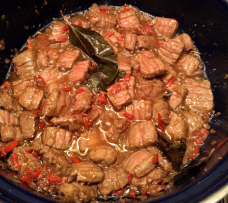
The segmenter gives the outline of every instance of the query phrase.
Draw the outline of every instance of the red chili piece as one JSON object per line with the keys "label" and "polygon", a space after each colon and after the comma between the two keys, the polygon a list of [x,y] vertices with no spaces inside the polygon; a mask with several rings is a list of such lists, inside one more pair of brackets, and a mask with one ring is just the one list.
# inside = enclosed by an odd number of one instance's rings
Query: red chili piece
{"label": "red chili piece", "polygon": [[16,63],[14,63],[14,69],[17,70],[18,70],[18,67]]}
{"label": "red chili piece", "polygon": [[132,8],[128,7],[130,8],[127,8],[121,9],[121,12],[124,13],[124,12],[132,10]]}
{"label": "red chili piece", "polygon": [[85,121],[84,128],[87,129],[88,129],[89,122],[89,118],[87,117],[86,116]]}
{"label": "red chili piece", "polygon": [[125,81],[129,81],[130,79],[130,74],[127,74],[124,78]]}
{"label": "red chili piece", "polygon": [[70,158],[72,162],[76,163],[76,164],[80,163],[80,161],[77,157],[71,156]]}
{"label": "red chili piece", "polygon": [[158,113],[159,129],[164,133],[164,127],[161,117],[160,113]]}
{"label": "red chili piece", "polygon": [[79,94],[85,90],[83,88],[79,88],[77,91],[77,94]]}
{"label": "red chili piece", "polygon": [[12,153],[11,155],[11,159],[14,166],[15,166],[19,171],[21,167],[19,162],[18,161],[18,157],[16,153]]}
{"label": "red chili piece", "polygon": [[113,34],[113,32],[109,32],[111,31],[107,32],[104,34],[103,38],[106,39],[110,38]]}
{"label": "red chili piece", "polygon": [[40,124],[40,129],[42,132],[45,126],[45,122],[42,121]]}
{"label": "red chili piece", "polygon": [[14,148],[18,146],[18,141],[14,140],[14,141],[9,144],[10,145],[5,146],[4,150],[5,152],[9,152],[13,150]]}
{"label": "red chili piece", "polygon": [[27,153],[32,153],[34,151],[31,149],[27,150],[24,151]]}
{"label": "red chili piece", "polygon": [[119,195],[119,196],[123,194],[124,190],[124,188],[122,188],[118,190],[112,192],[113,195]]}
{"label": "red chili piece", "polygon": [[170,87],[175,81],[176,79],[174,76],[173,79],[172,77],[166,85],[166,88]]}
{"label": "red chili piece", "polygon": [[227,138],[221,142],[217,145],[217,149],[221,148],[228,140],[228,138]]}
{"label": "red chili piece", "polygon": [[9,86],[10,84],[10,82],[9,81],[5,81],[1,86],[1,88],[4,88]]}
{"label": "red chili piece", "polygon": [[66,25],[62,28],[61,33],[62,35],[64,32],[69,30],[69,27]]}
{"label": "red chili piece", "polygon": [[131,189],[130,192],[130,196],[134,198],[135,198],[135,197],[137,194],[137,192],[133,189]]}
{"label": "red chili piece", "polygon": [[161,41],[157,41],[157,45],[160,47],[161,46],[163,42]]}
{"label": "red chili piece", "polygon": [[130,172],[127,172],[128,183],[130,184],[132,180],[132,176]]}
{"label": "red chili piece", "polygon": [[40,109],[33,111],[33,114],[37,114],[42,112],[42,110]]}
{"label": "red chili piece", "polygon": [[32,178],[28,177],[27,175],[21,174],[20,175],[20,179],[21,181],[26,183],[29,184],[33,182]]}
{"label": "red chili piece", "polygon": [[93,64],[90,68],[91,71],[93,69],[97,66],[94,65]]}
{"label": "red chili piece", "polygon": [[30,175],[32,176],[29,177],[33,178],[37,177],[41,174],[41,170],[40,169],[36,169],[36,172]]}
{"label": "red chili piece", "polygon": [[60,182],[62,179],[62,177],[61,177],[47,176],[47,179],[52,182]]}
{"label": "red chili piece", "polygon": [[147,190],[146,190],[141,194],[145,196],[146,194],[147,196]]}
{"label": "red chili piece", "polygon": [[146,28],[148,29],[150,34],[155,34],[154,30],[153,29],[149,24],[145,23]]}
{"label": "red chili piece", "polygon": [[44,85],[45,87],[46,83],[42,76],[38,75],[38,78],[41,79],[43,85]]}
{"label": "red chili piece", "polygon": [[82,25],[82,22],[81,21],[77,21],[71,24],[75,25]]}
{"label": "red chili piece", "polygon": [[30,175],[32,174],[32,172],[30,168],[26,168],[26,173]]}
{"label": "red chili piece", "polygon": [[115,94],[120,86],[120,84],[116,84],[112,89],[112,94]]}
{"label": "red chili piece", "polygon": [[206,138],[208,134],[208,130],[205,128],[202,129],[202,130],[195,133],[195,135],[201,135],[201,136],[194,140],[194,143],[197,145],[202,143]]}
{"label": "red chili piece", "polygon": [[67,38],[62,38],[64,39],[59,38],[61,39],[53,39],[53,42],[65,42],[69,39]]}
{"label": "red chili piece", "polygon": [[35,158],[40,159],[40,158],[39,154],[35,151],[32,151],[32,154]]}
{"label": "red chili piece", "polygon": [[158,153],[156,153],[152,160],[154,164],[158,162]]}
{"label": "red chili piece", "polygon": [[124,114],[125,117],[131,120],[135,119],[134,118],[134,116],[126,112]]}
{"label": "red chili piece", "polygon": [[199,152],[199,148],[198,144],[195,148],[195,149],[191,157],[190,158],[190,159],[194,159],[197,155]]}
{"label": "red chili piece", "polygon": [[101,102],[101,106],[103,104],[108,104],[108,102],[106,98],[101,96],[96,97],[99,99],[97,100]]}
{"label": "red chili piece", "polygon": [[66,88],[61,88],[62,91],[68,92],[72,90],[74,88],[72,87],[64,87]]}
{"label": "red chili piece", "polygon": [[107,14],[108,13],[110,9],[108,8],[100,8],[99,11],[101,13]]}

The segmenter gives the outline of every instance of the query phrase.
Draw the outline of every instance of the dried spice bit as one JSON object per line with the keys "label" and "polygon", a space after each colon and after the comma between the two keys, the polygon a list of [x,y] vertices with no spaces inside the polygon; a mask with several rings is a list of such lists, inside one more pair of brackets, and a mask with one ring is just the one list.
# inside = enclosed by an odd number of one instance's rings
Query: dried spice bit
{"label": "dried spice bit", "polygon": [[10,61],[7,57],[5,60],[6,65],[7,64],[11,62]]}
{"label": "dried spice bit", "polygon": [[6,17],[4,13],[1,17],[2,22],[4,20],[5,20]]}
{"label": "dried spice bit", "polygon": [[214,115],[217,117],[222,114],[220,113],[222,112],[218,112]]}
{"label": "dried spice bit", "polygon": [[211,143],[211,145],[213,145],[217,144],[217,141],[213,140]]}
{"label": "dried spice bit", "polygon": [[24,25],[24,29],[27,30],[29,30],[29,26]]}
{"label": "dried spice bit", "polygon": [[38,15],[40,15],[39,11],[36,9],[35,8],[35,13]]}
{"label": "dried spice bit", "polygon": [[5,48],[5,42],[3,38],[0,42],[0,51],[4,50]]}
{"label": "dried spice bit", "polygon": [[228,74],[226,74],[224,78],[225,79],[227,79],[228,78]]}
{"label": "dried spice bit", "polygon": [[212,133],[212,134],[216,132],[213,128],[212,130],[211,128],[210,133]]}

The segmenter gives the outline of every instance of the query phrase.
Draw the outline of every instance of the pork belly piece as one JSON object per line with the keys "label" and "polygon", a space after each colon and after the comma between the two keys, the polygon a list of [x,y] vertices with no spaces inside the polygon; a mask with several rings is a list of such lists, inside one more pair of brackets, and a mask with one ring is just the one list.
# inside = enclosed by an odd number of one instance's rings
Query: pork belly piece
{"label": "pork belly piece", "polygon": [[54,148],[59,149],[65,150],[68,149],[71,143],[72,137],[72,133],[69,131],[56,127],[46,127],[44,130],[43,134],[41,136],[42,143]]}
{"label": "pork belly piece", "polygon": [[59,79],[63,76],[58,70],[55,66],[49,66],[51,67],[47,68],[41,72],[39,73],[38,78],[39,79],[41,84],[43,85],[50,84],[48,83],[53,82]]}
{"label": "pork belly piece", "polygon": [[121,12],[121,8],[118,16],[118,23],[119,27],[125,30],[131,30],[138,27],[139,25],[139,20],[134,9],[132,8],[131,10],[123,12]]}
{"label": "pork belly piece", "polygon": [[106,170],[104,172],[104,178],[103,182],[99,183],[98,186],[100,191],[102,195],[107,195],[111,193],[113,191],[118,190],[122,188],[128,184],[128,180],[127,175],[123,168],[121,167],[113,167]]}
{"label": "pork belly piece", "polygon": [[19,126],[14,126],[10,124],[6,124],[1,126],[1,138],[2,142],[11,142],[15,140],[18,141],[19,145],[22,145],[24,141],[24,138],[21,132],[21,130]]}
{"label": "pork belly piece", "polygon": [[49,62],[50,65],[55,65],[57,60],[61,54],[63,52],[59,52],[61,51],[57,48],[52,48],[47,51]]}
{"label": "pork belly piece", "polygon": [[126,160],[124,160],[123,166],[126,171],[130,173],[133,177],[137,177],[138,178],[142,177],[147,174],[152,170],[155,168],[155,164],[152,161],[153,155],[152,157],[151,153],[145,150],[141,150],[131,154]]}
{"label": "pork belly piece", "polygon": [[146,80],[140,77],[137,77],[137,79],[139,83],[137,87],[137,92],[140,97],[145,100],[148,100],[153,102],[157,100],[157,99],[162,97],[165,89],[165,87],[164,83],[160,80],[158,79]]}
{"label": "pork belly piece", "polygon": [[72,165],[70,160],[65,153],[56,149],[54,149],[46,145],[41,143],[37,140],[36,140],[32,142],[32,146],[31,146],[34,151],[38,152],[41,156],[42,161],[44,165],[48,165],[53,172],[56,172],[62,176],[69,175],[70,171]]}
{"label": "pork belly piece", "polygon": [[[26,169],[29,168],[30,168],[31,172],[34,173],[35,173],[36,169],[40,169],[42,168],[42,164],[39,162],[41,161],[32,155],[34,154],[28,153],[25,151],[32,149],[29,147],[19,146],[15,148],[14,149],[12,153],[8,159],[7,162],[9,166],[10,169],[14,171],[18,171],[22,174],[26,174]],[[18,162],[20,165],[20,169],[16,168],[12,161],[12,154],[16,154],[16,155],[18,158]]]}
{"label": "pork belly piece", "polygon": [[179,116],[175,113],[171,111],[170,114],[170,122],[168,126],[166,128],[166,132],[168,133],[170,140],[175,141],[181,140],[182,138],[186,138],[187,134],[188,127],[187,123],[183,120],[183,118]]}
{"label": "pork belly piece", "polygon": [[137,36],[138,47],[140,48],[144,48],[149,50],[153,49],[157,47],[157,38],[154,36],[140,35],[141,36]]}
{"label": "pork belly piece", "polygon": [[34,138],[35,134],[38,130],[38,118],[37,114],[33,114],[32,112],[28,111],[23,111],[20,115],[20,125],[22,133],[24,137],[24,139],[29,139]]}
{"label": "pork belly piece", "polygon": [[11,96],[5,92],[2,92],[4,93],[0,95],[0,105],[6,110],[10,112],[14,113],[18,115],[22,112],[22,110],[17,100],[15,99]]}
{"label": "pork belly piece", "polygon": [[56,89],[55,89],[50,93],[48,94],[46,99],[43,102],[43,106],[42,113],[47,116],[64,116],[68,112],[69,108],[74,101],[68,92],[66,92]]}
{"label": "pork belly piece", "polygon": [[137,35],[129,31],[127,31],[124,38],[124,44],[125,48],[133,51],[135,48],[136,41],[137,39]]}
{"label": "pork belly piece", "polygon": [[38,70],[43,70],[48,67],[49,63],[49,61],[48,54],[46,50],[42,50],[42,51],[38,53],[37,60],[37,66]]}
{"label": "pork belly piece", "polygon": [[167,100],[172,109],[176,109],[178,107],[183,103],[188,92],[188,91],[180,82],[176,81],[167,89],[172,92],[171,96]]}
{"label": "pork belly piece", "polygon": [[159,123],[158,117],[158,113],[160,114],[161,118],[161,119],[164,123],[169,124],[170,120],[169,115],[170,117],[170,112],[168,103],[166,102],[168,101],[164,101],[161,99],[157,100],[153,105],[153,117],[155,122]]}
{"label": "pork belly piece", "polygon": [[58,59],[57,64],[57,66],[58,68],[71,69],[73,65],[73,63],[81,57],[81,51],[73,49],[68,49],[66,50],[62,53]]}
{"label": "pork belly piece", "polygon": [[128,105],[126,108],[126,112],[132,115],[133,115],[135,120],[151,120],[152,114],[152,103],[150,101],[142,100],[133,100],[132,103],[133,103],[132,105]]}
{"label": "pork belly piece", "polygon": [[46,89],[46,93],[47,95],[54,91],[56,89],[60,89],[60,83],[58,82],[53,82],[49,83]]}
{"label": "pork belly piece", "polygon": [[119,46],[120,48],[124,48],[124,43],[122,35],[114,29],[110,29],[112,30],[107,30],[109,31],[105,32],[103,36],[106,41],[116,46]]}
{"label": "pork belly piece", "polygon": [[51,33],[49,39],[49,40],[60,39],[68,39],[69,35],[69,32],[62,32],[63,28],[67,25],[63,23],[65,22],[57,21],[51,26]]}
{"label": "pork belly piece", "polygon": [[30,50],[27,50],[18,55],[14,58],[13,59],[13,63],[17,65],[18,69],[17,72],[20,77],[21,78],[25,78],[33,76],[36,74],[36,69],[35,71],[36,66],[35,61],[35,53],[32,49],[28,49]]}
{"label": "pork belly piece", "polygon": [[210,88],[210,82],[208,81],[203,81],[205,82],[198,81],[191,79],[185,81],[187,85],[183,85],[188,89],[188,94],[186,97],[186,104],[192,109],[198,111],[202,113],[207,113],[212,111],[213,107],[213,96],[212,91]]}
{"label": "pork belly piece", "polygon": [[136,122],[133,124],[132,125],[127,133],[126,142],[126,148],[129,149],[134,149],[143,147],[148,146],[156,142],[157,140],[157,134],[155,126],[153,121],[143,121],[139,122]]}
{"label": "pork belly piece", "polygon": [[80,90],[82,90],[82,92],[77,94],[76,93],[75,99],[76,101],[72,108],[73,112],[77,112],[77,113],[81,112],[85,112],[89,109],[91,108],[92,99],[93,97],[93,93],[89,88],[85,87],[81,87]]}
{"label": "pork belly piece", "polygon": [[29,87],[24,90],[19,98],[19,102],[21,106],[22,106],[28,110],[32,110],[40,108],[39,107],[44,94],[43,90],[35,87]]}
{"label": "pork belly piece", "polygon": [[19,125],[19,121],[18,117],[13,114],[8,112],[8,111],[1,109],[0,110],[0,125],[9,123],[10,124],[15,125]]}
{"label": "pork belly piece", "polygon": [[176,71],[174,71],[173,67],[169,64],[165,64],[166,70],[166,71],[163,75],[159,76],[159,80],[160,78],[164,83],[168,83],[170,80],[171,79],[174,77],[178,76],[177,75]]}
{"label": "pork belly piece", "polygon": [[25,78],[20,80],[14,81],[12,83],[13,92],[13,96],[17,98],[20,97],[24,89],[26,89],[28,87],[32,87],[37,85],[37,83],[35,77],[31,77],[29,78]]}
{"label": "pork belly piece", "polygon": [[93,108],[88,112],[89,116],[89,119],[88,126],[92,126],[94,122],[98,121],[97,120],[103,112],[103,109],[101,108],[95,107],[97,106],[92,106]]}
{"label": "pork belly piece", "polygon": [[100,164],[100,165],[105,167],[113,165],[116,161],[117,159],[117,155],[115,149],[111,148],[113,147],[105,146],[99,146],[90,151],[90,153],[88,155],[88,159],[95,163],[96,164]]}
{"label": "pork belly piece", "polygon": [[167,62],[173,64],[177,62],[181,55],[184,49],[184,45],[180,38],[177,37],[173,39],[169,39],[168,41],[162,43],[158,50],[159,55]]}
{"label": "pork belly piece", "polygon": [[185,51],[189,51],[194,49],[194,46],[191,38],[188,34],[184,33],[180,35],[179,36],[184,44]]}
{"label": "pork belly piece", "polygon": [[110,29],[115,27],[116,26],[116,22],[117,18],[115,14],[112,14],[112,12],[104,13],[100,12],[100,9],[102,9],[102,7],[100,7],[96,4],[93,4],[90,8],[87,14],[88,19],[92,28],[103,29]]}
{"label": "pork belly piece", "polygon": [[76,164],[72,164],[72,166],[68,181],[69,182],[71,182],[75,180],[82,182],[91,183],[96,183],[102,181],[103,181],[104,177],[104,173],[101,168],[97,165],[90,162],[86,162],[84,161]]}
{"label": "pork belly piece", "polygon": [[84,82],[87,77],[88,72],[89,68],[91,65],[91,61],[89,60],[84,60],[86,61],[81,61],[76,64],[73,68],[68,77],[69,79],[69,81],[74,82]]}
{"label": "pork belly piece", "polygon": [[180,59],[177,64],[177,68],[186,73],[186,75],[190,76],[191,75],[197,70],[200,64],[200,61],[196,58],[193,56],[189,54],[184,54]]}
{"label": "pork belly piece", "polygon": [[55,126],[60,126],[67,129],[71,131],[77,131],[83,128],[84,124],[84,120],[83,120],[82,116],[78,116],[72,117],[64,116],[62,117],[54,117],[49,121]]}
{"label": "pork belly piece", "polygon": [[112,85],[108,88],[108,92],[107,94],[108,98],[111,102],[116,110],[120,110],[125,106],[126,106],[131,103],[132,99],[131,100],[131,95],[124,84],[122,83],[117,83]]}
{"label": "pork belly piece", "polygon": [[126,74],[131,74],[131,65],[129,63],[122,61],[118,61],[118,69],[126,72]]}
{"label": "pork belly piece", "polygon": [[98,197],[97,186],[95,185],[87,186],[89,185],[84,185],[83,183],[73,182],[71,183],[64,183],[60,186],[59,191],[62,194],[64,194],[64,197],[68,200],[72,200],[76,202],[80,201],[87,202],[91,201],[93,199]]}
{"label": "pork belly piece", "polygon": [[136,80],[134,76],[130,76],[130,78],[128,82],[126,80],[128,90],[131,96],[132,101],[134,99],[136,99],[135,87],[136,85]]}
{"label": "pork belly piece", "polygon": [[152,22],[155,29],[158,34],[163,36],[164,37],[168,38],[172,38],[175,34],[179,24],[175,19],[160,17],[155,17]]}

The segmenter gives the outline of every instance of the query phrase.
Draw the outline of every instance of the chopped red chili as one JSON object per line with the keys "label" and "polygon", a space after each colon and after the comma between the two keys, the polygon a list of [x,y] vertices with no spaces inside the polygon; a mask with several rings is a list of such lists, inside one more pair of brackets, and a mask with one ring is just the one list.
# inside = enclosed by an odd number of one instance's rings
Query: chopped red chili
{"label": "chopped red chili", "polygon": [[30,175],[32,176],[29,177],[33,178],[37,177],[41,174],[41,170],[40,169],[36,169],[36,172]]}
{"label": "chopped red chili", "polygon": [[60,38],[58,39],[53,39],[53,42],[65,42],[69,39],[67,38],[61,38],[63,39]]}
{"label": "chopped red chili", "polygon": [[132,189],[130,191],[130,196],[134,198],[135,198],[135,197],[137,194],[136,190]]}
{"label": "chopped red chili", "polygon": [[46,83],[42,76],[38,75],[38,78],[41,79],[43,85],[44,85],[45,87]]}
{"label": "chopped red chili", "polygon": [[190,159],[194,159],[198,154],[199,152],[199,148],[198,144],[195,148],[195,149],[191,157],[190,158]]}
{"label": "chopped red chili", "polygon": [[119,196],[123,194],[124,190],[124,188],[122,188],[118,190],[112,192],[113,195],[119,195]]}
{"label": "chopped red chili", "polygon": [[32,151],[32,154],[35,158],[40,159],[40,158],[39,154],[35,151]]}
{"label": "chopped red chili", "polygon": [[14,69],[17,70],[18,70],[18,67],[16,63],[14,63]]}
{"label": "chopped red chili", "polygon": [[114,87],[112,89],[112,94],[115,94],[120,86],[119,82],[118,84],[114,85]]}
{"label": "chopped red chili", "polygon": [[105,33],[103,37],[105,39],[106,39],[110,38],[113,34],[114,33],[109,31]]}
{"label": "chopped red chili", "polygon": [[82,23],[79,19],[79,21],[77,21],[71,24],[76,25],[82,25]]}
{"label": "chopped red chili", "polygon": [[76,163],[76,164],[80,163],[80,161],[77,157],[71,156],[70,158],[72,162]]}
{"label": "chopped red chili", "polygon": [[106,98],[101,96],[96,97],[99,99],[97,100],[101,102],[101,106],[103,104],[108,104],[108,102]]}
{"label": "chopped red chili", "polygon": [[0,152],[4,158],[6,157],[6,153],[4,149],[0,147]]}
{"label": "chopped red chili", "polygon": [[174,77],[170,79],[166,85],[166,88],[170,87],[175,81],[177,79]]}
{"label": "chopped red chili", "polygon": [[161,41],[157,41],[157,45],[160,47],[161,46],[163,42]]}
{"label": "chopped red chili", "polygon": [[66,25],[62,28],[61,33],[62,35],[64,32],[69,30],[69,27]]}
{"label": "chopped red chili", "polygon": [[14,166],[15,166],[19,171],[21,167],[19,162],[18,161],[18,155],[16,153],[12,153],[11,155],[11,159]]}
{"label": "chopped red chili", "polygon": [[40,109],[36,110],[35,111],[34,109],[33,114],[37,114],[42,112],[42,110]]}
{"label": "chopped red chili", "polygon": [[152,161],[154,164],[158,162],[158,157],[159,159],[158,154],[159,153],[156,153],[152,160]]}
{"label": "chopped red chili", "polygon": [[30,175],[32,174],[32,172],[30,168],[26,168],[26,173]]}
{"label": "chopped red chili", "polygon": [[9,152],[13,150],[14,148],[18,146],[18,141],[15,140],[9,144],[6,146],[5,146],[4,150],[5,152]]}
{"label": "chopped red chili", "polygon": [[131,120],[135,119],[134,118],[134,116],[126,112],[124,114],[125,117]]}
{"label": "chopped red chili", "polygon": [[93,64],[90,68],[91,71],[93,69],[97,66],[94,65]]}
{"label": "chopped red chili", "polygon": [[107,14],[110,10],[109,8],[100,8],[99,11],[101,13]]}
{"label": "chopped red chili", "polygon": [[79,94],[83,92],[85,90],[83,88],[79,88],[76,93]]}
{"label": "chopped red chili", "polygon": [[132,75],[128,74],[124,77],[125,82],[126,81],[129,81],[130,80],[130,76]]}
{"label": "chopped red chili", "polygon": [[146,194],[147,196],[147,189],[141,194],[145,196]]}
{"label": "chopped red chili", "polygon": [[10,82],[9,81],[5,81],[1,86],[1,88],[4,88],[9,86],[10,84]]}
{"label": "chopped red chili", "polygon": [[158,128],[164,133],[164,127],[161,117],[160,113],[158,113],[158,118],[159,124]]}
{"label": "chopped red chili", "polygon": [[127,172],[128,183],[130,184],[132,180],[132,176],[130,172]]}
{"label": "chopped red chili", "polygon": [[31,149],[27,150],[24,151],[27,153],[32,153],[34,151]]}
{"label": "chopped red chili", "polygon": [[145,25],[148,30],[150,34],[155,34],[154,30],[153,29],[149,24],[145,23]]}
{"label": "chopped red chili", "polygon": [[73,137],[72,135],[72,140],[75,141],[77,141],[77,137],[74,135]]}
{"label": "chopped red chili", "polygon": [[132,10],[132,8],[130,7],[126,8],[121,9],[121,12],[124,13],[124,12]]}
{"label": "chopped red chili", "polygon": [[41,121],[43,122],[40,122],[40,129],[42,132],[45,126],[45,122]]}
{"label": "chopped red chili", "polygon": [[33,182],[32,178],[28,177],[27,175],[21,174],[20,175],[20,179],[21,181],[26,183],[29,184]]}
{"label": "chopped red chili", "polygon": [[[202,143],[206,138],[208,134],[208,130],[205,128],[201,130],[201,136],[194,140],[194,143],[197,145]],[[194,134],[199,134],[197,133],[196,133]]]}
{"label": "chopped red chili", "polygon": [[84,128],[87,129],[88,129],[89,122],[89,118],[87,117],[86,116],[85,121]]}
{"label": "chopped red chili", "polygon": [[227,138],[221,142],[217,145],[217,149],[221,148],[228,140],[228,138]]}
{"label": "chopped red chili", "polygon": [[52,182],[60,182],[62,179],[62,177],[61,177],[47,176],[47,179]]}
{"label": "chopped red chili", "polygon": [[64,87],[66,88],[61,88],[62,91],[68,92],[72,90],[74,88],[72,87]]}

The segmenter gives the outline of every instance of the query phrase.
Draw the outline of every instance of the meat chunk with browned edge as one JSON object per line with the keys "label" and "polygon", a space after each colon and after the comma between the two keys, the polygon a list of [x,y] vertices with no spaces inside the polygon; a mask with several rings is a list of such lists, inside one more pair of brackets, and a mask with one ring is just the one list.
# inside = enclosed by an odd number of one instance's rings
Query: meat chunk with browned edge
{"label": "meat chunk with browned edge", "polygon": [[69,79],[69,81],[74,82],[84,82],[87,77],[88,72],[89,68],[91,65],[91,61],[89,60],[83,60],[85,61],[81,61],[76,64],[73,68],[68,77]]}
{"label": "meat chunk with browned edge", "polygon": [[138,47],[140,48],[144,48],[149,50],[153,49],[157,47],[157,38],[154,36],[141,35],[137,37]]}
{"label": "meat chunk with browned edge", "polygon": [[108,166],[112,165],[116,162],[117,158],[116,150],[111,147],[107,146],[99,146],[90,151],[90,153],[88,155],[89,160],[90,160],[95,163],[104,166]]}
{"label": "meat chunk with browned edge", "polygon": [[20,80],[14,81],[12,83],[13,92],[13,96],[18,97],[16,98],[20,97],[21,93],[22,95],[23,90],[27,88],[28,87],[33,87],[34,85],[34,88],[37,84],[35,77],[31,77],[29,78],[25,78]]}
{"label": "meat chunk with browned edge", "polygon": [[79,162],[81,163],[73,164],[72,163],[72,168],[69,177],[68,182],[72,182],[72,181],[76,180],[80,182],[92,183],[96,183],[102,181],[103,181],[104,177],[104,173],[101,168],[97,165],[90,162]]}
{"label": "meat chunk with browned edge", "polygon": [[60,68],[71,69],[73,65],[73,63],[81,57],[81,52],[78,50],[72,49],[68,49],[64,51],[59,57],[57,63],[57,67]]}
{"label": "meat chunk with browned edge", "polygon": [[130,77],[129,81],[124,81],[127,83],[124,83],[126,86],[131,96],[132,101],[134,99],[136,99],[136,94],[135,90],[136,84],[136,80],[134,76],[130,76]]}
{"label": "meat chunk with browned edge", "polygon": [[97,4],[93,4],[90,8],[87,14],[87,16],[90,22],[91,26],[91,27],[99,29],[107,29],[114,28],[116,25],[116,19],[117,21],[116,15],[111,13],[112,12],[106,13],[104,13],[100,12],[101,6],[100,8]]}
{"label": "meat chunk with browned edge", "polygon": [[137,39],[137,35],[131,32],[127,31],[125,35],[124,42],[125,48],[128,49],[132,50],[132,52],[135,48],[136,41]]}
{"label": "meat chunk with browned edge", "polygon": [[163,75],[159,76],[159,80],[160,79],[165,83],[167,84],[171,79],[177,76],[177,74],[173,67],[174,66],[169,65],[171,64],[166,64],[166,71]]}
{"label": "meat chunk with browned edge", "polygon": [[179,36],[184,44],[185,51],[188,51],[186,52],[193,50],[194,48],[194,46],[191,38],[188,34],[184,33],[180,35]]}
{"label": "meat chunk with browned edge", "polygon": [[18,117],[13,114],[8,112],[8,111],[0,109],[0,125],[9,123],[13,125],[19,125],[19,121]]}
{"label": "meat chunk with browned edge", "polygon": [[38,88],[39,87],[29,87],[24,90],[19,98],[19,102],[21,106],[25,107],[27,110],[31,110],[38,109],[39,107],[44,94],[43,90]]}
{"label": "meat chunk with browned edge", "polygon": [[17,72],[20,77],[21,78],[25,78],[33,76],[36,74],[36,69],[35,71],[36,66],[35,61],[35,53],[32,49],[28,49],[30,50],[27,50],[18,55],[14,58],[13,59],[13,63],[17,65],[18,69]]}
{"label": "meat chunk with browned edge", "polygon": [[14,113],[18,115],[22,112],[22,110],[17,100],[15,99],[11,96],[5,92],[2,92],[4,93],[0,95],[0,105],[6,110],[10,112]]}
{"label": "meat chunk with browned edge", "polygon": [[160,99],[156,101],[153,105],[153,115],[154,121],[158,123],[159,122],[158,118],[158,114],[160,114],[161,118],[161,122],[162,121],[167,124],[170,122],[170,117],[169,119],[170,113],[169,106],[167,102],[162,100],[163,99]]}
{"label": "meat chunk with browned edge", "polygon": [[24,138],[22,134],[21,130],[19,126],[14,126],[10,124],[6,124],[1,126],[1,138],[2,142],[10,142],[15,140],[18,141],[19,145],[22,145],[24,141]]}
{"label": "meat chunk with browned edge", "polygon": [[200,64],[200,61],[195,57],[189,54],[184,54],[180,59],[177,64],[177,68],[182,71],[186,73],[186,75],[190,76],[190,75],[194,74],[194,73],[198,68]]}
{"label": "meat chunk with browned edge", "polygon": [[129,149],[135,149],[151,145],[157,141],[157,134],[155,126],[153,121],[144,121],[140,122],[136,122],[133,124],[132,125],[127,133],[126,142],[126,148]]}
{"label": "meat chunk with browned edge", "polygon": [[89,88],[85,87],[82,87],[80,88],[81,92],[75,95],[77,96],[75,97],[76,101],[72,108],[73,112],[77,112],[77,113],[81,112],[85,112],[89,109],[91,108],[92,99],[93,97],[93,93]]}
{"label": "meat chunk with browned edge", "polygon": [[104,178],[103,182],[99,183],[98,186],[100,191],[102,195],[107,195],[111,193],[113,191],[118,190],[122,188],[128,184],[128,180],[127,175],[123,168],[121,167],[113,167],[106,170],[104,172]]}
{"label": "meat chunk with browned edge", "polygon": [[152,116],[152,103],[150,101],[142,100],[133,100],[132,103],[133,103],[132,105],[128,105],[126,108],[126,112],[132,115],[133,115],[135,120],[150,120]]}
{"label": "meat chunk with browned edge", "polygon": [[61,72],[59,72],[57,68],[55,66],[51,66],[47,68],[46,69],[39,73],[38,77],[40,84],[45,85],[51,83],[49,82],[53,82],[59,79],[63,76]]}
{"label": "meat chunk with browned edge", "polygon": [[46,50],[42,50],[42,51],[38,53],[37,58],[37,66],[38,70],[43,70],[49,65],[49,61],[48,54]]}
{"label": "meat chunk with browned edge", "polygon": [[184,45],[180,38],[177,37],[173,39],[169,39],[168,41],[162,43],[158,50],[159,55],[166,61],[169,63],[173,64],[177,62],[183,52],[184,48]]}
{"label": "meat chunk with browned edge", "polygon": [[179,24],[178,23],[175,19],[160,17],[155,17],[153,21],[153,25],[158,34],[163,36],[167,38],[170,38],[174,36],[178,27]]}
{"label": "meat chunk with browned edge", "polygon": [[188,92],[188,91],[180,82],[176,81],[167,89],[172,92],[172,93],[168,100],[167,100],[172,109],[176,109],[178,107],[183,103]]}
{"label": "meat chunk with browned edge", "polygon": [[50,93],[48,94],[46,99],[43,102],[43,107],[42,112],[44,115],[51,116],[64,116],[68,112],[70,105],[71,107],[71,101],[72,103],[74,102],[72,98],[68,92],[66,92],[56,89],[55,89]]}
{"label": "meat chunk with browned edge", "polygon": [[186,85],[184,85],[188,90],[188,94],[186,97],[186,104],[192,109],[198,111],[202,113],[207,113],[212,111],[213,107],[213,96],[212,91],[210,87],[210,82],[208,81],[199,81],[192,79],[186,79]]}
{"label": "meat chunk with browned edge", "polygon": [[93,199],[98,197],[97,186],[95,185],[87,186],[89,185],[84,185],[83,183],[73,182],[71,183],[65,183],[60,186],[59,191],[61,195],[62,193],[67,201],[72,201],[72,200],[76,202],[80,201],[87,202],[92,200]]}
{"label": "meat chunk with browned edge", "polygon": [[20,125],[22,133],[24,137],[24,139],[29,139],[34,138],[35,134],[38,130],[38,118],[37,114],[33,114],[32,112],[28,111],[23,111],[21,115],[20,113]]}
{"label": "meat chunk with browned edge", "polygon": [[63,22],[57,21],[58,22],[54,22],[54,23],[51,27],[51,33],[49,39],[50,40],[62,39],[66,39],[67,41],[69,34],[68,32],[62,32],[63,28],[66,26]]}
{"label": "meat chunk with browned edge", "polygon": [[32,142],[32,149],[42,155],[41,159],[42,159],[44,165],[48,165],[52,171],[64,176],[65,175],[69,175],[70,170],[72,165],[71,162],[68,157],[65,153],[56,149],[54,149],[48,146],[41,143],[37,140],[36,140]]}
{"label": "meat chunk with browned edge", "polygon": [[179,116],[175,113],[171,111],[170,116],[170,122],[168,126],[166,128],[166,132],[168,133],[169,137],[172,141],[177,141],[183,139],[181,138],[186,138],[187,134],[187,129],[188,125],[187,124],[183,119],[181,116]]}
{"label": "meat chunk with browned edge", "polygon": [[137,177],[138,178],[142,177],[147,174],[152,170],[155,168],[155,164],[152,161],[153,155],[152,157],[151,153],[145,150],[139,150],[139,151],[132,153],[128,158],[124,160],[123,166],[126,171],[130,173],[133,177]]}
{"label": "meat chunk with browned edge", "polygon": [[54,148],[59,149],[65,150],[69,148],[72,138],[72,133],[69,131],[56,127],[46,127],[44,130],[43,134],[41,136],[42,143]]}
{"label": "meat chunk with browned edge", "polygon": [[116,83],[108,88],[108,91],[107,95],[109,99],[113,105],[116,110],[120,110],[125,106],[126,106],[131,103],[132,99],[131,100],[131,96],[125,85],[121,83]]}
{"label": "meat chunk with browned edge", "polygon": [[131,65],[129,63],[122,61],[118,61],[118,69],[122,71],[125,71],[127,75],[128,74],[131,74]]}

